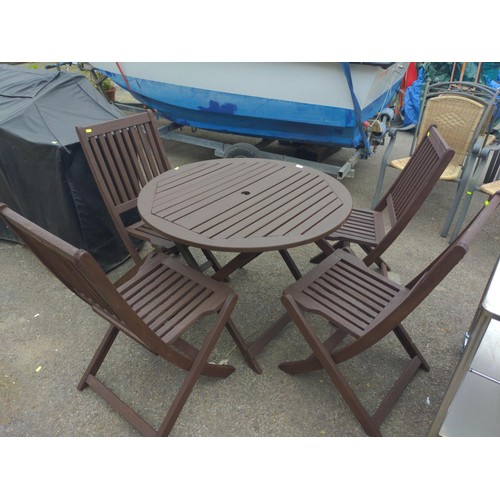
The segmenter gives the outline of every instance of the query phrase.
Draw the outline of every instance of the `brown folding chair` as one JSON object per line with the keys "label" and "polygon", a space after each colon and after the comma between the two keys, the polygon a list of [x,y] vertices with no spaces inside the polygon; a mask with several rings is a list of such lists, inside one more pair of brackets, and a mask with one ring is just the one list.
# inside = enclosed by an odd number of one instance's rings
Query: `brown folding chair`
{"label": "brown folding chair", "polygon": [[[79,391],[89,385],[130,423],[145,435],[164,436],[169,434],[187,399],[200,375],[225,378],[235,370],[231,365],[216,365],[208,362],[209,357],[237,302],[237,296],[230,288],[208,277],[161,252],[154,251],[115,283],[111,283],[93,257],[85,251],[76,248],[34,224],[10,209],[4,204],[0,204],[0,214],[9,226],[59,280],[89,305],[100,316],[109,322],[110,326],[78,386]],[[166,416],[158,430],[153,428],[97,378],[97,373],[115,339],[120,331],[172,364],[188,372],[172,402]],[[214,319],[199,348],[180,337],[201,318],[208,315],[214,315]]]}
{"label": "brown folding chair", "polygon": [[[323,368],[367,433],[376,436],[380,435],[380,425],[418,369],[429,370],[429,366],[413,342],[401,323],[436,287],[465,255],[477,234],[493,213],[500,203],[500,192],[493,196],[464,232],[422,272],[405,286],[396,283],[368,267],[351,253],[341,249],[334,252],[302,278],[283,292],[282,303],[314,353],[305,360],[285,362],[279,365],[282,370],[290,374],[304,373]],[[388,335],[392,330],[410,357],[410,362],[373,415],[369,414],[340,370],[340,364],[362,353]],[[314,331],[305,313],[319,314],[336,327],[336,331],[325,341]],[[350,342],[340,345],[345,338],[351,338]]]}
{"label": "brown folding chair", "polygon": [[141,259],[131,237],[150,242],[154,247],[166,249],[167,253],[179,251],[190,265],[201,270],[211,267],[216,271],[221,267],[210,250],[202,250],[208,261],[200,267],[186,246],[177,245],[141,221],[126,226],[122,217],[126,213],[137,207],[137,198],[142,187],[150,180],[171,168],[165,153],[152,110],[146,112],[87,127],[76,127],[76,131],[85,156],[106,206],[124,244],[136,263]]}
{"label": "brown folding chair", "polygon": [[[369,266],[375,262],[385,273],[389,269],[386,263],[380,257],[396,239],[412,219],[424,202],[454,155],[454,151],[450,149],[436,127],[432,124],[427,131],[403,172],[397,178],[373,210],[367,209],[353,209],[347,220],[333,233],[325,239],[336,242],[333,248],[339,248],[348,246],[352,243],[359,245],[367,254],[363,261]],[[316,263],[324,259],[324,254],[311,258],[311,262]],[[386,231],[385,218],[391,227]]]}

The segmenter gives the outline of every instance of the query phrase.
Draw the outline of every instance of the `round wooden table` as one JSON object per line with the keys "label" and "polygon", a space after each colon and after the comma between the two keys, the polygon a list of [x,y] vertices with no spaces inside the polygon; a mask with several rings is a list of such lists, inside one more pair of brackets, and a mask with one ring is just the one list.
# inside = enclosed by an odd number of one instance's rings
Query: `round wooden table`
{"label": "round wooden table", "polygon": [[318,171],[292,163],[274,160],[241,158],[232,158],[192,163],[166,172],[153,179],[143,187],[138,198],[138,210],[144,221],[174,241],[186,245],[214,250],[234,252],[260,252],[290,248],[316,241],[333,232],[348,216],[352,208],[352,199],[348,190],[336,179]]}
{"label": "round wooden table", "polygon": [[[336,230],[350,214],[352,207],[352,199],[348,190],[336,179],[316,170],[293,163],[269,159],[230,158],[191,163],[161,174],[146,184],[138,196],[138,210],[145,223],[162,233],[177,244],[227,252],[237,252],[236,256],[213,275],[213,279],[222,280],[263,252],[278,250],[296,279],[302,276],[286,249],[314,242],[326,253],[331,253],[331,247],[323,238]],[[289,320],[284,316],[254,342],[245,345],[254,356]]]}

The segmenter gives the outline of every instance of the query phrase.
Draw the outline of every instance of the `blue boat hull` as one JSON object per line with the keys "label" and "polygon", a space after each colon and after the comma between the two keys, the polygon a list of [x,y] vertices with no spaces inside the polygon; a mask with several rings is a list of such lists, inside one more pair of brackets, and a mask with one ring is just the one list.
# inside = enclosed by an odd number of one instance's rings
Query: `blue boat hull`
{"label": "blue boat hull", "polygon": [[270,139],[335,146],[356,148],[363,144],[359,123],[372,118],[387,104],[388,99],[399,89],[400,79],[394,81],[389,89],[371,102],[363,106],[358,117],[354,109],[237,94],[154,81],[127,75],[126,79],[119,73],[99,69],[122,87],[128,90],[138,100],[147,106],[156,110],[166,118],[178,125],[226,133]]}

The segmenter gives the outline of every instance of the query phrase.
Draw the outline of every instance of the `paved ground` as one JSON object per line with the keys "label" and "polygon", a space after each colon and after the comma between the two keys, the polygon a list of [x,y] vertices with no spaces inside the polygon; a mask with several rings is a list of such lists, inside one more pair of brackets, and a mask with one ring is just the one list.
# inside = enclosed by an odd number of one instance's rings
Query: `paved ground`
{"label": "paved ground", "polygon": [[[90,389],[80,392],[75,388],[106,329],[105,323],[49,274],[25,247],[0,240],[0,269],[2,280],[0,291],[0,436],[138,436],[137,432]],[[365,436],[364,432],[323,372],[291,377],[276,367],[281,361],[299,358],[308,354],[308,347],[293,326],[288,326],[259,356],[264,373],[258,376],[248,368],[228,335],[223,335],[214,352],[213,361],[229,360],[237,371],[226,380],[200,379],[173,430],[172,436]],[[385,436],[426,436],[459,358],[462,338],[470,323],[500,249],[499,212],[483,230],[467,256],[404,323],[430,364],[431,372],[419,372],[381,426]],[[171,394],[170,387],[180,383],[182,374],[124,337],[116,345],[102,369],[102,378],[155,426],[161,421]],[[280,293],[293,279],[278,255],[270,253],[262,256],[232,276],[230,284],[240,295],[234,319],[245,335],[251,337],[281,313]],[[385,255],[402,282],[409,281],[446,247],[447,241],[438,234],[455,190],[454,184],[440,182],[412,223]],[[391,338],[347,366],[345,370],[366,406],[372,411],[406,359]],[[370,207],[383,150],[383,145],[373,157],[357,164],[355,178],[343,180],[352,193],[355,206]],[[169,159],[174,166],[213,157],[212,151],[199,147],[164,141]],[[309,258],[317,252],[312,245],[291,251],[303,272],[311,268]],[[406,155],[412,136],[410,132],[402,132],[394,155]],[[342,163],[351,153],[343,150],[327,160],[334,164]],[[484,200],[480,195],[474,198],[469,214],[476,213]],[[127,262],[111,274],[116,277],[127,269],[131,263]],[[394,178],[396,172],[389,172],[387,184]],[[223,263],[229,256],[217,254]],[[237,143],[242,138],[228,138]]]}

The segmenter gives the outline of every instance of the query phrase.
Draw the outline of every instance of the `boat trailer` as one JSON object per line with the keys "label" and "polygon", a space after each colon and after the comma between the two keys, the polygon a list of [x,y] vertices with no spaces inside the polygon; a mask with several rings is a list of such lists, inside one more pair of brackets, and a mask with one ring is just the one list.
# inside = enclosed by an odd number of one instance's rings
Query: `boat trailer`
{"label": "boat trailer", "polygon": [[[296,163],[316,169],[340,179],[353,177],[355,172],[354,168],[359,160],[368,158],[374,152],[378,146],[383,144],[391,121],[394,116],[393,108],[384,108],[375,118],[363,123],[368,140],[369,151],[362,143],[354,152],[342,165],[334,165],[323,161],[342,148],[334,145],[329,146],[282,141],[277,139],[262,139],[255,144],[244,142],[229,143],[225,141],[226,136],[235,138],[235,134],[226,134],[219,132],[210,132],[222,136],[220,140],[209,139],[183,132],[183,128],[188,126],[172,123],[159,127],[160,136],[165,139],[198,146],[213,150],[215,156],[223,158],[239,157],[258,158],[265,158]],[[284,146],[295,147],[296,157],[273,152],[266,149],[276,142]],[[120,109],[126,112],[142,112],[145,108],[144,104],[114,102],[114,104]],[[197,133],[197,129],[190,128],[193,133]],[[157,113],[159,120],[161,115]]]}

